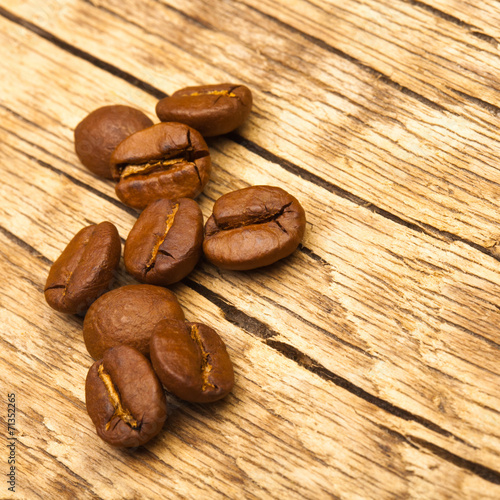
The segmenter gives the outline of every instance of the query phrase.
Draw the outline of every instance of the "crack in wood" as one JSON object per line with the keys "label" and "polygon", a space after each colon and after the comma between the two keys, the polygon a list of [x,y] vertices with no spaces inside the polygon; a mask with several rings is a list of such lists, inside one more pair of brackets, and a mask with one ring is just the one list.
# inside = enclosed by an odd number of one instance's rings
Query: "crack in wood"
{"label": "crack in wood", "polygon": [[0,5],[0,16],[5,18],[25,28],[43,38],[53,44],[77,57],[85,60],[97,67],[112,74],[117,77],[159,99],[168,96],[163,92],[150,84],[126,71],[120,69],[115,66],[100,59],[66,42],[60,38],[33,23],[22,18],[12,13]]}
{"label": "crack in wood", "polygon": [[472,96],[469,94],[462,92],[451,87],[447,86],[447,88],[452,92],[466,100],[471,102],[476,105],[482,108],[496,116],[500,116],[500,107],[498,106],[483,100],[477,97]]}
{"label": "crack in wood", "polygon": [[289,344],[271,339],[266,339],[265,343],[282,354],[289,359],[294,361],[307,370],[317,375],[324,380],[329,381],[358,397],[397,417],[407,421],[413,421],[418,423],[430,430],[448,438],[452,438],[468,446],[467,442],[457,436],[425,418],[415,415],[408,411],[396,406],[389,402],[371,394],[360,387],[332,372],[309,356],[303,353],[296,348]]}
{"label": "crack in wood", "polygon": [[376,426],[396,439],[405,441],[414,448],[424,448],[433,454],[463,469],[465,469],[494,484],[500,484],[500,473],[495,470],[483,465],[471,461],[458,456],[434,444],[420,438],[410,435],[406,435],[380,424],[375,424]]}
{"label": "crack in wood", "polygon": [[188,278],[181,281],[187,286],[208,300],[219,308],[223,313],[226,320],[238,327],[264,340],[274,337],[280,334],[269,327],[269,326],[259,320],[248,315],[231,304],[219,295],[200,284]]}
{"label": "crack in wood", "polygon": [[379,81],[404,94],[415,99],[433,109],[445,113],[456,114],[443,106],[420,94],[398,83],[382,72],[364,63],[355,57],[329,44],[323,40],[307,33],[279,19],[252,6],[245,4],[247,8],[259,14],[289,31],[300,36],[315,45],[330,53],[334,54],[348,61],[367,73],[374,77]]}
{"label": "crack in wood", "polygon": [[[44,161],[33,156],[28,153],[13,146],[9,146],[15,151],[25,156],[42,167],[64,177],[76,185],[107,201],[131,215],[138,216],[138,211],[124,204],[118,200],[87,184],[73,176],[63,171]],[[36,146],[25,139],[20,137],[16,134],[12,134],[29,144],[34,146]],[[52,153],[51,156],[55,157]]]}
{"label": "crack in wood", "polygon": [[0,225],[0,232],[8,239],[13,243],[27,251],[28,253],[36,258],[48,266],[52,266],[53,262],[33,247]]}
{"label": "crack in wood", "polygon": [[413,436],[408,436],[408,438],[418,445],[426,449],[434,455],[474,474],[491,483],[500,485],[500,472],[499,472],[488,467],[463,458],[448,451],[434,444]]}
{"label": "crack in wood", "polygon": [[419,0],[399,0],[403,2],[422,9],[436,16],[460,27],[465,28],[474,36],[493,45],[497,48],[499,42],[496,38],[487,34],[482,32],[479,28],[456,17],[440,10]]}
{"label": "crack in wood", "polygon": [[[371,394],[348,380],[335,374],[309,356],[303,353],[291,345],[274,339],[279,333],[273,330],[269,326],[257,319],[252,317],[241,311],[214,292],[186,277],[182,282],[221,309],[226,319],[230,322],[259,338],[269,347],[275,350],[305,369],[330,382],[378,408],[404,420],[416,422],[431,431],[455,440],[465,445],[470,446],[467,442],[431,421],[396,406],[391,403]],[[425,448],[431,453],[488,481],[495,484],[500,484],[500,473],[483,465],[467,460],[444,449],[419,438],[412,437],[413,442]],[[0,225],[0,231],[11,241],[45,264],[52,265],[52,261],[44,256],[33,247]],[[394,435],[398,433],[391,430]]]}
{"label": "crack in wood", "polygon": [[[460,241],[499,261],[500,257],[496,255],[488,249],[467,239],[424,223],[411,222],[375,205],[368,201],[285,159],[278,156],[255,143],[234,132],[226,136],[241,146],[264,159],[279,165],[287,171],[324,189],[397,223],[415,231],[450,241]],[[81,58],[155,97],[161,99],[168,96],[166,93],[129,73],[82,50],[77,48],[34,24],[12,13],[0,6],[0,15],[13,22],[20,25],[75,56]],[[450,111],[419,94],[398,84],[382,73],[364,64],[360,61],[320,40],[252,7],[248,7],[253,10],[320,46],[348,60],[362,69],[369,72],[388,85],[442,112],[451,113]],[[88,187],[93,193],[106,199],[112,203],[135,215],[137,212],[90,186]],[[33,158],[40,164],[66,177],[79,185],[87,185],[50,165]]]}

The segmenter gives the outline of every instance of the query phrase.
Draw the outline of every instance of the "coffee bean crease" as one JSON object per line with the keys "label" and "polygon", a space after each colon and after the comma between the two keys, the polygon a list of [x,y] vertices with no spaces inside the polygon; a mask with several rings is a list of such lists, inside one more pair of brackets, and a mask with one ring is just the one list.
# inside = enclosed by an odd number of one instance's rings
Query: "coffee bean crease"
{"label": "coffee bean crease", "polygon": [[190,326],[190,335],[192,339],[196,344],[202,356],[201,365],[202,387],[202,391],[206,391],[208,389],[215,389],[218,387],[211,383],[208,379],[213,367],[210,361],[210,356],[204,347],[203,342],[199,333],[198,326],[195,324]]}
{"label": "coffee bean crease", "polygon": [[[220,91],[214,91],[200,92],[196,92],[188,95],[192,96],[190,97],[195,97],[205,95],[214,95],[219,96],[219,98],[224,96],[227,97],[234,98],[238,98],[238,96],[230,91],[224,90]],[[219,99],[217,99],[213,104],[215,105]]]}
{"label": "coffee bean crease", "polygon": [[102,362],[98,369],[98,375],[105,386],[111,403],[115,410],[109,421],[106,423],[106,431],[109,429],[114,418],[117,417],[136,430],[140,425],[130,412],[122,406],[119,393],[115,387],[109,374],[104,371],[104,366]]}
{"label": "coffee bean crease", "polygon": [[167,235],[174,223],[175,216],[179,208],[179,204],[177,202],[173,208],[171,213],[167,218],[165,224],[165,230],[163,234],[157,241],[152,250],[152,253],[149,261],[146,266],[145,271],[145,275],[155,266],[156,260],[158,253],[162,253],[171,257],[173,256],[165,251],[161,252],[160,249],[161,246],[164,242],[167,236]]}
{"label": "coffee bean crease", "polygon": [[275,222],[279,226],[281,230],[287,233],[286,229],[280,224],[278,219],[283,216],[286,212],[287,208],[291,206],[292,202],[286,204],[278,211],[273,211],[264,206],[264,214],[255,214],[255,216],[245,221],[221,222],[216,221],[217,227],[219,231],[226,231],[252,225],[256,225],[265,224],[271,222]]}

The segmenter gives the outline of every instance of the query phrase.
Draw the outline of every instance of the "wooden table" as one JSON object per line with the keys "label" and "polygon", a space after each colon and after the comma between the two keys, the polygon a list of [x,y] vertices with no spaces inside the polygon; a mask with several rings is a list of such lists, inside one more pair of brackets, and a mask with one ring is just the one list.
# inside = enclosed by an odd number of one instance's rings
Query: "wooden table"
{"label": "wooden table", "polygon": [[[277,498],[282,499],[425,499],[500,498],[500,208],[499,130],[500,124],[500,2],[493,0],[180,0],[0,0],[0,156],[1,350],[2,438],[0,498],[35,499]],[[219,195],[253,184],[281,185],[302,201],[308,220],[304,242],[292,256],[273,266],[251,272],[223,272],[204,261],[183,281],[173,287],[189,318],[214,326],[226,342],[236,370],[236,388],[224,401],[203,407],[168,397],[173,412],[160,436],[139,450],[115,450],[98,439],[84,405],[84,380],[92,360],[83,346],[82,318],[55,313],[44,301],[43,290],[48,270],[73,235],[85,225],[109,219],[125,239],[138,214],[117,201],[112,182],[99,179],[78,163],[73,144],[73,128],[90,111],[103,105],[123,103],[138,107],[153,118],[156,100],[185,86],[229,81],[246,84],[255,96],[251,118],[236,133],[209,141],[214,166],[211,180],[199,200],[206,218]],[[8,490],[8,394],[15,397],[15,494]],[[116,286],[134,282],[122,268]]]}

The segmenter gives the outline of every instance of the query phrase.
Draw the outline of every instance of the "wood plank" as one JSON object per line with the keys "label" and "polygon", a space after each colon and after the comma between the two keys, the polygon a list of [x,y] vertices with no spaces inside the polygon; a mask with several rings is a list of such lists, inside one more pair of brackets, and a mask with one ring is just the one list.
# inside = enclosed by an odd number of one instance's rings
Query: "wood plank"
{"label": "wood plank", "polygon": [[[169,403],[173,413],[159,437],[140,450],[120,451],[103,444],[96,437],[84,405],[84,378],[92,361],[85,350],[81,335],[81,321],[48,310],[41,293],[49,265],[45,259],[38,258],[3,233],[0,237],[0,276],[10,275],[11,279],[4,288],[3,306],[0,310],[2,352],[0,370],[11,375],[4,388],[17,394],[18,414],[19,491],[45,498],[59,493],[61,498],[72,498],[77,490],[87,498],[158,498],[158,487],[163,487],[172,495],[189,498],[208,496],[212,498],[280,498],[342,498],[388,498],[432,494],[436,498],[447,498],[450,494],[472,499],[479,491],[485,499],[500,494],[500,488],[429,452],[420,445],[376,422],[371,405],[353,400],[354,396],[308,372],[225,320],[211,303],[185,286],[178,287],[179,297],[189,318],[217,325],[228,347],[236,369],[236,387],[226,401],[211,405],[192,405],[170,398]],[[309,408],[311,397],[315,403]]]}
{"label": "wood plank", "polygon": [[[280,343],[283,351],[289,346],[307,354],[306,363],[318,364],[346,382],[335,380],[364,397],[392,411],[401,426],[409,419],[426,439],[492,468],[498,465],[498,414],[493,410],[498,401],[496,354],[499,334],[492,326],[498,319],[498,307],[494,301],[499,281],[496,261],[460,242],[443,242],[410,230],[282,171],[256,157],[249,163],[247,151],[229,142],[219,141],[214,146],[215,176],[201,200],[205,216],[209,213],[212,201],[221,193],[252,182],[269,182],[298,190],[303,189],[311,195],[304,202],[310,218],[305,249],[283,264],[269,270],[247,274],[220,272],[204,263],[194,276],[196,282],[252,317],[257,316],[265,328],[262,334],[277,332],[268,345]],[[90,191],[85,192],[57,171],[70,172],[79,168],[59,159],[57,150],[51,154],[22,140],[32,125],[4,111],[2,135],[6,164],[2,197],[11,201],[2,218],[6,227],[51,259],[55,259],[70,237],[85,223],[111,218],[117,225],[124,238],[136,217]],[[128,93],[128,87],[104,72],[93,70],[96,79],[105,82],[117,92]],[[40,57],[35,67],[44,68],[37,80],[43,83],[44,73],[52,74],[51,62]],[[70,55],[58,52],[56,59],[68,68],[81,63]],[[73,110],[62,86],[52,95],[69,103],[64,112],[72,116]],[[78,88],[78,73],[71,71],[66,87]],[[49,96],[37,103],[43,108],[51,109]],[[29,35],[19,30],[19,38],[30,44]],[[41,131],[37,143],[44,145],[45,132]],[[398,344],[398,358],[394,358],[394,343]],[[9,132],[13,129],[21,132],[17,138]],[[240,325],[245,329],[254,328],[243,321]],[[25,204],[26,199],[38,200],[36,204]],[[304,287],[303,276],[311,276]],[[327,219],[324,214],[325,206],[329,207]],[[388,307],[394,316],[386,317]],[[405,410],[390,408],[391,403]],[[239,177],[234,178],[236,164]],[[471,294],[478,297],[471,303]]]}
{"label": "wood plank", "polygon": [[[405,90],[383,77],[376,85],[372,69],[256,11],[257,4],[182,2],[173,7],[162,2],[71,2],[13,5],[31,21],[50,28],[60,39],[0,9],[0,33],[0,46],[10,48],[1,58],[0,198],[0,276],[4,277],[0,309],[1,372],[3,393],[14,389],[19,399],[19,485],[22,496],[46,498],[157,498],[164,494],[184,498],[499,498],[500,474],[498,335],[500,275],[494,249],[486,249],[495,230],[495,179],[485,186],[486,200],[472,213],[482,187],[477,179],[494,175],[496,128],[483,104],[474,102],[454,115],[428,98],[424,84]],[[206,217],[219,194],[251,184],[268,183],[283,186],[301,199],[309,216],[305,243],[292,257],[268,269],[245,273],[223,272],[203,261],[189,278],[173,287],[189,316],[217,326],[229,346],[238,378],[234,393],[224,402],[206,407],[168,399],[174,413],[162,436],[143,449],[124,452],[110,449],[97,439],[83,404],[83,381],[90,361],[81,339],[81,320],[55,313],[44,303],[42,289],[50,264],[81,225],[106,219],[114,221],[125,238],[137,214],[115,200],[112,183],[97,179],[79,165],[72,147],[72,128],[89,110],[113,100],[138,106],[151,114],[160,89],[194,79],[188,68],[199,68],[196,79],[238,77],[255,88],[259,106],[240,136],[211,141],[215,174],[200,202]],[[359,183],[357,168],[397,147],[384,139],[402,131],[401,144],[416,157],[424,144],[434,166],[438,154],[444,157],[443,190],[452,174],[465,193],[450,212],[450,201],[457,194],[446,191],[404,217],[400,191],[390,200],[388,184],[377,193],[390,208],[381,212],[369,204],[371,186]],[[345,120],[334,130],[350,148],[344,101],[356,112],[354,167],[346,176],[367,199],[333,185],[335,171],[323,169],[342,149],[324,143],[333,116]],[[439,16],[438,43],[449,35],[462,49],[464,25]],[[436,186],[427,183],[429,171],[416,171],[407,189],[422,198]],[[436,13],[409,0],[404,20],[417,19]],[[389,172],[375,173],[376,185],[402,168],[394,158]],[[306,170],[286,162],[295,154],[309,159]],[[433,216],[441,221],[443,232],[421,224]],[[384,14],[376,18],[386,30],[397,16]],[[118,285],[134,282],[122,269],[118,274]],[[361,4],[363,15],[379,7],[368,0]],[[350,0],[344,9],[352,13],[357,1]],[[281,134],[298,130],[297,141]],[[296,98],[294,88],[311,91]],[[473,37],[492,46],[492,39]],[[381,99],[389,88],[391,100]],[[301,2],[292,3],[292,16]],[[352,33],[363,34],[361,24]],[[468,58],[478,47],[471,44]]]}
{"label": "wood plank", "polygon": [[465,25],[475,36],[482,37],[489,40],[492,44],[499,43],[500,37],[500,12],[498,8],[498,2],[494,0],[485,0],[478,2],[463,0],[451,3],[445,0],[436,0],[428,3],[414,0],[407,0],[417,7],[429,11],[435,15],[459,24]]}
{"label": "wood plank", "polygon": [[[424,279],[427,296],[423,304],[417,300],[421,290],[407,290],[404,299],[413,298],[396,317],[389,320],[382,315],[383,302],[372,298],[384,276],[378,276],[374,261],[375,252],[368,250],[372,259],[364,275],[351,264],[345,271],[334,275],[333,299],[329,293],[332,277],[328,274],[332,266],[328,263],[325,278],[318,276],[318,263],[300,255],[283,266],[247,277],[234,273],[220,272],[206,264],[192,277],[226,303],[234,304],[249,316],[240,319],[238,315],[229,314],[228,319],[257,335],[273,335],[270,344],[279,343],[305,353],[310,359],[353,384],[351,392],[360,392],[357,385],[382,400],[375,402],[387,409],[386,400],[424,419],[390,408],[391,413],[424,426],[420,431],[428,438],[427,430],[431,430],[432,440],[464,456],[470,456],[479,462],[496,468],[498,463],[498,394],[497,349],[493,340],[487,343],[479,330],[466,330],[461,324],[447,323],[446,312],[438,321],[427,323],[429,317],[416,315],[425,313],[425,301],[448,299],[436,297],[432,277],[422,260],[422,253],[437,253],[433,247],[418,240],[413,241],[417,271],[402,278],[408,283]],[[80,210],[81,223],[76,218],[74,232],[84,224],[109,219],[116,221],[122,236],[126,236],[134,220],[131,215],[127,225],[114,215],[116,208],[103,203],[99,196],[87,193],[84,214],[79,202],[66,205],[66,201],[75,199],[78,190],[64,182],[66,191],[58,196],[64,202],[59,206],[62,216],[61,225],[72,226],[74,214]],[[54,220],[37,221],[43,231],[29,223],[16,233],[46,251],[55,259],[72,234],[63,239],[52,227]],[[26,178],[25,191],[29,192],[31,182],[36,186],[57,185],[58,176],[50,171],[48,180],[36,163],[23,161]],[[492,297],[487,291],[476,299],[477,315],[467,317],[471,324],[484,317],[487,301]],[[328,239],[337,239],[344,252],[352,252],[352,243],[341,234],[335,236],[327,234]],[[55,203],[48,191],[44,196],[45,201],[35,209],[44,212]],[[264,329],[255,333],[253,323],[247,324],[248,319],[254,316],[259,311],[257,324]],[[59,250],[42,246],[44,240],[58,242]],[[479,286],[490,287],[489,276],[482,280],[474,275]],[[449,282],[458,290],[467,285],[467,276],[463,276],[464,282]],[[18,162],[14,149],[9,155],[15,169]],[[337,259],[333,266],[346,268],[348,262]],[[311,276],[311,287],[304,287],[303,276]],[[352,262],[367,259],[364,255],[352,255]],[[488,322],[483,323],[487,333],[496,333]],[[398,342],[398,359],[394,358],[393,341]],[[458,297],[465,299],[471,295],[466,288]],[[489,308],[489,316],[498,314],[493,303]],[[26,212],[26,207],[14,206],[17,213]],[[95,218],[85,219],[90,206]],[[393,253],[397,243],[392,238],[389,244]],[[436,285],[440,283],[442,276],[434,274]],[[13,199],[12,194],[7,190],[1,195]],[[305,299],[306,305],[298,308],[296,303]],[[408,309],[417,304],[416,311],[409,315]],[[469,306],[465,300],[462,307],[469,312]],[[342,206],[338,210],[345,214],[347,207]],[[404,266],[391,272],[404,272]],[[6,185],[10,184],[10,177],[5,175]],[[322,249],[313,245],[314,250],[324,253]],[[382,299],[390,304],[392,296]],[[12,221],[5,220],[10,230]],[[367,288],[368,279],[374,288]],[[224,185],[222,177],[216,184]],[[336,322],[332,326],[332,311]],[[415,336],[419,347],[415,351]],[[381,293],[389,291],[385,285]],[[40,180],[30,181],[37,175]]]}
{"label": "wood plank", "polygon": [[[461,114],[462,108],[453,91],[470,92],[472,96],[494,103],[498,101],[500,88],[493,69],[499,65],[498,45],[476,36],[469,28],[445,16],[437,16],[435,10],[418,8],[422,3],[404,0],[366,0],[346,3],[339,0],[302,0],[296,3],[295,9],[287,9],[286,2],[263,0],[255,4],[242,0],[241,3],[249,5],[319,40],[378,71],[411,90],[418,89],[419,94],[450,110],[454,110]],[[331,30],[332,22],[338,29]],[[482,15],[487,15],[486,8]]]}
{"label": "wood plank", "polygon": [[[418,224],[423,223],[483,246],[496,255],[500,235],[498,228],[499,175],[496,164],[498,118],[475,103],[466,104],[459,96],[448,95],[445,104],[453,103],[451,112],[432,104],[433,95],[421,98],[412,91],[403,94],[398,85],[387,81],[376,71],[368,71],[354,60],[339,54],[346,46],[336,46],[331,50],[304,37],[237,1],[217,10],[195,1],[183,1],[179,9],[154,1],[123,4],[115,0],[99,1],[94,8],[89,2],[75,1],[71,10],[58,11],[47,3],[46,10],[56,15],[40,16],[37,2],[15,2],[4,0],[3,4],[14,12],[29,19],[38,11],[37,22],[57,36],[107,61],[112,61],[157,87],[170,92],[185,85],[217,80],[238,79],[249,85],[256,95],[255,111],[240,133],[257,144],[255,151],[265,148],[273,154],[327,181],[326,185],[332,191],[342,188],[359,197],[359,203],[370,203],[402,219]],[[436,50],[447,44],[458,50],[471,46],[472,59],[469,72],[483,75],[477,89],[489,88],[490,97],[497,97],[496,82],[489,85],[491,77],[480,71],[481,63],[492,69],[499,64],[490,44],[474,37],[465,44],[460,41],[464,30],[451,23],[428,26],[430,13],[396,2],[398,10],[409,9],[398,18],[410,30],[415,23],[428,30],[421,36],[436,36]],[[348,36],[330,28],[337,19],[322,12],[326,36]],[[289,15],[277,3],[262,1],[257,7],[279,9],[279,16]],[[430,67],[420,65],[423,71],[403,72],[414,79],[422,73],[433,75]],[[295,19],[302,29],[318,17],[308,21],[309,8],[303,10],[305,19]],[[382,54],[388,51],[387,41],[380,36],[377,46]],[[449,78],[461,79],[456,73],[439,74],[439,81]],[[185,67],[196,68],[196,72],[187,72],[178,67],[181,60]],[[397,81],[411,90],[411,81]],[[363,9],[376,7],[365,2]]]}

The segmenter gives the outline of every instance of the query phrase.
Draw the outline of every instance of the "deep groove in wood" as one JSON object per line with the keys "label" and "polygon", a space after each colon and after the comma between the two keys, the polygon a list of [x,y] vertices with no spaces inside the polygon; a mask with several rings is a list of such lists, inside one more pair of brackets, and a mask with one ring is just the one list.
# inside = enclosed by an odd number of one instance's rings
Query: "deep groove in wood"
{"label": "deep groove in wood", "polygon": [[497,471],[485,466],[458,456],[432,443],[430,443],[422,439],[415,437],[410,437],[411,440],[418,445],[426,449],[433,454],[453,464],[474,474],[491,483],[500,485],[500,472]]}
{"label": "deep groove in wood", "polygon": [[127,72],[88,53],[68,43],[63,40],[31,22],[24,19],[14,14],[0,6],[0,16],[5,18],[25,28],[53,44],[79,58],[83,59],[97,67],[112,74],[117,77],[138,88],[159,99],[166,97],[166,94],[157,88]]}
{"label": "deep groove in wood", "polygon": [[[406,421],[413,421],[447,438],[451,438],[468,446],[467,442],[450,432],[425,418],[413,414],[369,393],[346,379],[335,374],[308,356],[289,344],[272,339],[279,334],[264,323],[252,317],[241,311],[214,292],[186,277],[182,282],[221,309],[227,320],[262,340],[269,347],[277,351],[303,368],[332,383],[382,410]],[[425,448],[433,454],[482,478],[495,484],[500,484],[500,473],[494,470],[462,458],[444,449],[419,438],[412,437],[412,441]],[[0,225],[0,232],[10,240],[47,265],[52,265],[52,261],[44,256],[33,247]]]}
{"label": "deep groove in wood", "polygon": [[[11,146],[14,150],[28,158],[42,167],[64,177],[76,185],[107,201],[112,204],[130,214],[131,215],[138,216],[139,212],[116,199],[87,184],[73,176],[57,168],[52,165],[29,154],[23,151]],[[30,144],[29,141],[25,141]]]}
{"label": "deep groove in wood", "polygon": [[[418,232],[439,237],[451,241],[460,241],[499,261],[500,259],[487,248],[452,233],[441,230],[427,224],[410,222],[360,197],[285,159],[278,156],[255,143],[234,132],[226,135],[232,140],[251,152],[267,160],[277,164],[286,170],[337,195],[384,217],[396,223]],[[80,58],[84,59],[96,66],[133,85],[158,99],[168,96],[168,94],[122,70],[111,64],[105,62],[73,46],[32,23],[13,14],[0,6],[0,15],[13,22],[22,26],[61,48]],[[281,25],[296,32],[313,43],[317,43],[326,49],[347,59],[366,71],[376,76],[380,80],[408,95],[417,99],[435,109],[450,113],[445,108],[410,90],[398,84],[383,74],[320,40],[292,27],[273,17],[259,11],[252,7],[248,7]],[[102,192],[102,196],[130,213],[136,214],[136,212],[106,195]],[[81,185],[87,185],[52,166],[47,167],[52,169]],[[99,196],[99,191],[92,187],[88,186],[91,191]]]}
{"label": "deep groove in wood", "polygon": [[261,339],[266,340],[280,334],[273,330],[267,325],[259,320],[248,315],[231,304],[225,299],[211,290],[189,278],[184,278],[182,282],[197,293],[201,295],[219,308],[223,312],[225,319],[231,323]]}
{"label": "deep groove in wood", "polygon": [[300,243],[298,249],[313,260],[323,265],[324,266],[331,266],[331,264],[320,256],[318,255],[312,250],[305,246],[301,244]]}
{"label": "deep groove in wood", "polygon": [[329,44],[323,40],[307,33],[277,18],[254,7],[244,4],[250,9],[289,31],[300,36],[315,45],[330,53],[334,54],[348,61],[374,77],[378,80],[408,96],[413,98],[433,109],[445,113],[455,114],[441,105],[422,95],[400,84],[393,80],[388,76],[347,53]]}
{"label": "deep groove in wood", "polygon": [[48,266],[52,266],[53,262],[33,247],[12,233],[2,226],[0,226],[0,232],[8,239],[13,243],[22,248],[39,260]]}
{"label": "deep groove in wood", "polygon": [[[220,295],[201,284],[196,282],[186,277],[182,282],[207,299],[222,310],[226,319],[231,323],[250,332],[264,340],[277,336],[279,333],[272,330],[269,326],[239,310]],[[284,309],[287,313],[295,317],[305,324],[313,326],[327,337],[331,338],[340,344],[357,351],[363,355],[373,359],[376,357],[362,349],[362,348],[347,341],[325,330],[317,325],[314,325],[303,317],[273,301],[270,301],[277,307]]]}
{"label": "deep groove in wood", "polygon": [[419,0],[399,0],[403,2],[419,8],[460,27],[468,29],[472,35],[497,47],[499,42],[496,38],[485,33],[481,32],[480,28],[470,24],[452,15],[438,9]]}
{"label": "deep groove in wood", "polygon": [[468,94],[447,86],[448,89],[452,92],[480,107],[486,110],[496,116],[500,116],[500,107],[498,106],[483,100],[477,97],[472,96]]}
{"label": "deep groove in wood", "polygon": [[344,378],[335,374],[314,360],[291,345],[286,343],[271,339],[265,339],[265,344],[278,351],[289,359],[293,360],[302,367],[326,380],[331,382],[369,403],[391,414],[407,421],[413,421],[418,423],[430,430],[448,438],[452,438],[466,445],[469,445],[465,441],[434,423],[422,417],[415,415],[408,411],[398,407],[387,401],[373,395]]}
{"label": "deep groove in wood", "polygon": [[434,444],[417,437],[409,435],[404,435],[399,432],[382,425],[376,424],[380,429],[397,439],[403,440],[414,448],[423,447],[433,454],[438,456],[459,467],[465,469],[494,484],[500,484],[500,473],[486,466],[467,460],[452,453]]}
{"label": "deep groove in wood", "polygon": [[[331,382],[365,401],[374,405],[383,410],[407,421],[415,421],[430,430],[469,446],[469,444],[457,436],[425,418],[415,415],[384,400],[373,395],[345,379],[335,374],[308,356],[289,344],[272,339],[279,334],[260,321],[237,309],[220,296],[206,287],[187,278],[181,281],[186,285],[221,309],[226,319],[237,326],[260,338],[270,347],[276,350],[305,369],[317,375],[323,379]],[[230,316],[236,312],[237,314],[236,320]]]}

